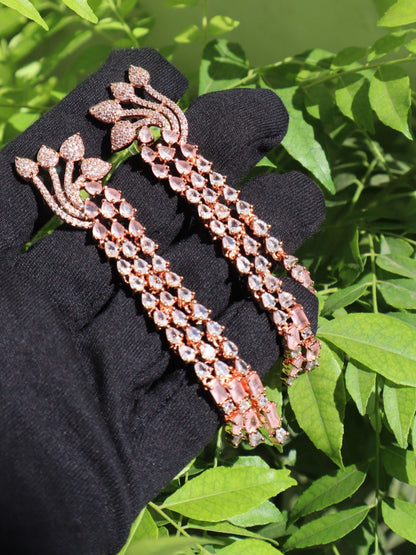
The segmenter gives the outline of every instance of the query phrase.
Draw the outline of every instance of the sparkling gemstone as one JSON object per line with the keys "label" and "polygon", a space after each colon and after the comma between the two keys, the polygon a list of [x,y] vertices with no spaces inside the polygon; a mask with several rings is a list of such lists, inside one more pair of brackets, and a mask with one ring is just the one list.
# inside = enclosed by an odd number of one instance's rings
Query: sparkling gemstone
{"label": "sparkling gemstone", "polygon": [[247,393],[241,383],[238,379],[235,379],[230,382],[229,387],[230,392],[231,396],[235,403],[239,404],[247,395]]}
{"label": "sparkling gemstone", "polygon": [[129,83],[123,82],[114,82],[116,83],[111,83],[110,88],[113,95],[117,100],[123,101],[127,101],[134,97],[135,93],[133,85]]}
{"label": "sparkling gemstone", "polygon": [[228,415],[229,414],[236,408],[233,402],[229,400],[227,400],[222,406],[222,411],[223,409],[224,413]]}
{"label": "sparkling gemstone", "polygon": [[244,426],[248,433],[252,433],[256,431],[260,425],[259,419],[258,418],[254,409],[250,408],[246,413],[245,415],[244,422]]}
{"label": "sparkling gemstone", "polygon": [[209,386],[211,394],[216,402],[218,404],[223,403],[228,397],[228,395],[226,389],[222,386],[218,380],[215,379],[210,382]]}
{"label": "sparkling gemstone", "polygon": [[164,179],[168,177],[169,171],[168,167],[166,165],[162,164],[158,164],[152,163],[151,166],[153,174],[159,179]]}
{"label": "sparkling gemstone", "polygon": [[206,173],[210,171],[211,167],[211,163],[207,160],[204,158],[200,156],[198,156],[197,159],[197,166],[198,170],[202,172],[202,173]]}
{"label": "sparkling gemstone", "polygon": [[291,359],[291,364],[297,369],[302,367],[304,361],[305,361],[304,357],[300,354]]}
{"label": "sparkling gemstone", "polygon": [[276,290],[280,289],[281,283],[281,281],[277,278],[271,274],[269,274],[264,277],[264,283],[266,287],[267,290],[271,293],[275,292]]}
{"label": "sparkling gemstone", "polygon": [[225,380],[231,377],[230,367],[228,365],[221,361],[216,361],[214,364],[214,368],[217,378],[222,379],[220,380]]}
{"label": "sparkling gemstone", "polygon": [[224,356],[227,358],[233,358],[237,356],[238,354],[238,347],[232,342],[228,340],[227,339],[222,345]]}
{"label": "sparkling gemstone", "polygon": [[203,204],[200,204],[198,207],[198,213],[201,218],[201,219],[206,220],[211,218],[212,216],[212,210],[207,206]]}
{"label": "sparkling gemstone", "polygon": [[88,181],[84,186],[85,191],[92,196],[99,195],[102,191],[102,186],[100,182],[96,181]]}
{"label": "sparkling gemstone", "polygon": [[244,201],[240,200],[239,199],[236,203],[236,210],[238,214],[242,216],[246,216],[250,214],[251,212],[251,208],[250,204]]}
{"label": "sparkling gemstone", "polygon": [[181,160],[176,160],[175,163],[176,168],[179,174],[184,175],[185,175],[189,174],[192,170],[192,166],[189,162]]}
{"label": "sparkling gemstone", "polygon": [[167,307],[169,307],[174,305],[176,300],[175,297],[168,292],[166,291],[162,291],[160,295],[160,300],[163,305]]}
{"label": "sparkling gemstone", "polygon": [[108,174],[112,167],[111,163],[106,162],[98,158],[87,158],[82,160],[81,165],[81,171],[84,176],[88,179],[93,181],[100,180]]}
{"label": "sparkling gemstone", "polygon": [[263,305],[264,308],[268,310],[272,310],[275,306],[276,302],[276,300],[270,293],[266,292],[261,295],[261,301]]}
{"label": "sparkling gemstone", "polygon": [[297,264],[298,260],[295,256],[291,255],[286,255],[283,260],[283,264],[286,270],[289,270]]}
{"label": "sparkling gemstone", "polygon": [[104,225],[98,222],[95,222],[93,226],[92,231],[94,238],[98,240],[104,240],[107,234],[107,230]]}
{"label": "sparkling gemstone", "polygon": [[106,255],[110,258],[114,258],[118,256],[119,252],[119,249],[117,245],[112,241],[106,241],[105,243],[105,247],[104,247]]}
{"label": "sparkling gemstone", "polygon": [[113,126],[110,133],[111,144],[112,150],[119,150],[132,143],[136,137],[136,132],[137,124],[134,124],[129,121],[116,121]]}
{"label": "sparkling gemstone", "polygon": [[306,371],[310,371],[316,366],[316,362],[315,360],[311,360],[306,363],[305,368]]}
{"label": "sparkling gemstone", "polygon": [[138,134],[138,139],[139,139],[141,143],[150,143],[154,141],[154,138],[152,133],[148,127],[146,126],[142,126]]}
{"label": "sparkling gemstone", "polygon": [[89,219],[93,219],[98,216],[99,212],[97,205],[88,199],[87,198],[84,202],[84,210],[85,216]]}
{"label": "sparkling gemstone", "polygon": [[44,145],[43,145],[38,152],[37,156],[37,160],[40,166],[47,168],[55,167],[59,161],[59,154],[54,150]]}
{"label": "sparkling gemstone", "polygon": [[257,431],[254,432],[249,434],[249,443],[251,447],[255,447],[257,446],[264,441],[264,439],[261,433]]}
{"label": "sparkling gemstone", "polygon": [[231,234],[237,234],[241,232],[242,228],[242,223],[234,218],[230,217],[227,222],[227,226]]}
{"label": "sparkling gemstone", "polygon": [[180,356],[184,362],[191,362],[195,360],[196,353],[194,349],[186,345],[181,345],[178,350]]}
{"label": "sparkling gemstone", "polygon": [[227,186],[226,186],[223,191],[223,196],[227,203],[235,202],[238,198],[239,192],[235,189],[231,187]]}
{"label": "sparkling gemstone", "polygon": [[135,260],[134,264],[134,268],[138,275],[144,275],[148,273],[149,269],[149,264],[144,260],[139,258]]}
{"label": "sparkling gemstone", "polygon": [[192,185],[195,189],[200,190],[204,187],[206,183],[206,179],[198,173],[192,170],[191,175],[191,181]]}
{"label": "sparkling gemstone", "polygon": [[195,372],[198,378],[202,380],[211,376],[211,367],[206,364],[202,362],[197,362],[194,367],[195,368]]}
{"label": "sparkling gemstone", "polygon": [[174,176],[169,176],[169,184],[172,190],[176,192],[180,192],[184,191],[186,187],[186,183],[185,182],[182,178]]}
{"label": "sparkling gemstone", "polygon": [[109,219],[113,218],[116,212],[114,205],[105,200],[103,200],[101,204],[101,212],[104,217]]}
{"label": "sparkling gemstone", "polygon": [[104,189],[104,193],[105,197],[109,202],[113,203],[118,202],[121,198],[121,192],[113,188],[109,187],[105,187]]}
{"label": "sparkling gemstone", "polygon": [[111,227],[111,235],[116,238],[119,239],[123,237],[125,233],[125,229],[124,228],[119,222],[113,221]]}
{"label": "sparkling gemstone", "polygon": [[186,330],[186,336],[187,338],[191,343],[198,342],[202,339],[202,332],[197,328],[193,326],[189,326]]}
{"label": "sparkling gemstone", "polygon": [[175,325],[182,327],[186,326],[188,322],[186,315],[181,311],[177,309],[173,311],[172,315]]}
{"label": "sparkling gemstone", "polygon": [[223,326],[217,322],[212,320],[209,320],[206,325],[207,334],[213,337],[218,337],[222,334],[223,328]]}
{"label": "sparkling gemstone", "polygon": [[313,341],[308,344],[307,348],[306,357],[308,361],[314,360],[315,358],[319,356],[320,349],[321,345],[319,341],[320,340],[314,339]]}
{"label": "sparkling gemstone", "polygon": [[283,252],[283,250],[280,241],[276,238],[272,236],[268,237],[267,237],[265,242],[266,250],[270,253]]}
{"label": "sparkling gemstone", "polygon": [[151,274],[148,279],[150,288],[154,291],[161,291],[163,288],[163,283],[161,279],[157,276],[153,274]]}
{"label": "sparkling gemstone", "polygon": [[198,303],[195,303],[193,307],[193,314],[197,321],[203,321],[208,319],[210,312],[209,310],[202,305]]}
{"label": "sparkling gemstone", "polygon": [[18,174],[25,179],[29,180],[39,173],[39,165],[30,159],[17,157],[15,159],[15,167]]}
{"label": "sparkling gemstone", "polygon": [[267,259],[263,256],[259,255],[255,257],[255,263],[254,261],[255,267],[257,272],[262,273],[266,272],[268,269],[270,264]]}
{"label": "sparkling gemstone", "polygon": [[184,157],[194,159],[196,155],[197,151],[197,147],[193,145],[187,144],[181,144],[181,151]]}
{"label": "sparkling gemstone", "polygon": [[174,328],[166,328],[166,338],[172,345],[176,345],[182,341],[182,336],[181,332]]}
{"label": "sparkling gemstone", "polygon": [[154,241],[147,237],[142,237],[140,241],[140,244],[142,249],[145,254],[152,255],[154,254],[156,247],[156,243],[155,245]]}
{"label": "sparkling gemstone", "polygon": [[251,368],[250,367],[245,361],[239,358],[238,357],[235,361],[235,367],[238,372],[242,375],[244,376],[245,375],[249,372]]}
{"label": "sparkling gemstone", "polygon": [[292,277],[301,283],[307,288],[312,286],[313,284],[309,271],[305,268],[302,266],[298,265],[293,268],[292,267],[291,273]]}
{"label": "sparkling gemstone", "polygon": [[129,232],[133,237],[137,237],[137,238],[142,236],[144,232],[144,228],[143,227],[140,223],[135,220],[131,220],[129,223]]}
{"label": "sparkling gemstone", "polygon": [[269,402],[266,396],[263,394],[257,399],[257,403],[260,408],[261,408],[265,407],[268,403]]}
{"label": "sparkling gemstone", "polygon": [[214,210],[216,215],[218,219],[223,220],[228,218],[230,214],[230,209],[226,206],[225,205],[220,203],[216,203]]}
{"label": "sparkling gemstone", "polygon": [[244,250],[247,255],[256,255],[258,251],[259,245],[260,247],[259,243],[252,238],[246,235],[243,240],[243,246]]}
{"label": "sparkling gemstone", "polygon": [[143,68],[139,66],[130,65],[128,73],[129,80],[131,84],[132,84],[136,87],[144,87],[149,83],[150,79],[150,75],[148,71]]}
{"label": "sparkling gemstone", "polygon": [[163,129],[162,132],[162,137],[165,142],[170,145],[175,143],[178,142],[179,138],[179,133],[173,130]]}
{"label": "sparkling gemstone", "polygon": [[[118,121],[124,113],[123,109],[117,100],[107,100],[99,103],[90,108],[89,113],[90,111],[91,115],[97,119],[106,123],[114,123]],[[62,153],[61,151],[61,156],[64,157]],[[78,160],[81,158],[77,158]],[[61,149],[62,152],[62,146]]]}
{"label": "sparkling gemstone", "polygon": [[132,290],[137,292],[141,292],[144,290],[146,283],[144,279],[138,276],[134,275],[130,275],[129,279],[129,283]]}
{"label": "sparkling gemstone", "polygon": [[247,381],[248,385],[251,392],[254,397],[257,397],[264,393],[264,387],[259,376],[256,372],[253,372],[248,376]]}
{"label": "sparkling gemstone", "polygon": [[186,192],[186,198],[190,203],[195,204],[199,203],[201,199],[201,196],[199,192],[194,190],[194,189],[189,188]]}
{"label": "sparkling gemstone", "polygon": [[169,271],[165,273],[165,279],[168,286],[171,287],[175,288],[180,286],[181,282],[181,277],[175,273]]}
{"label": "sparkling gemstone", "polygon": [[175,149],[164,145],[160,143],[158,145],[158,150],[159,156],[162,160],[167,161],[169,161],[173,159],[176,153]]}
{"label": "sparkling gemstone", "polygon": [[280,428],[276,430],[275,436],[278,441],[278,443],[283,444],[286,440],[288,438],[289,434],[287,431],[282,428]]}
{"label": "sparkling gemstone", "polygon": [[236,241],[232,238],[228,236],[224,236],[222,240],[222,246],[225,252],[232,252],[237,250],[237,245]]}
{"label": "sparkling gemstone", "polygon": [[126,260],[122,259],[121,259],[117,261],[117,268],[118,272],[122,275],[128,275],[131,271],[131,266]]}
{"label": "sparkling gemstone", "polygon": [[193,300],[194,295],[192,291],[184,287],[182,287],[178,289],[178,298],[183,302],[187,303]]}
{"label": "sparkling gemstone", "polygon": [[273,319],[274,323],[278,326],[280,326],[286,322],[287,318],[287,314],[281,310],[277,310],[273,312]]}
{"label": "sparkling gemstone", "polygon": [[242,256],[238,256],[236,259],[236,265],[239,272],[243,274],[247,274],[250,272],[251,268],[251,264],[249,260],[246,257]]}
{"label": "sparkling gemstone", "polygon": [[268,231],[270,226],[265,222],[259,219],[255,219],[252,223],[251,226],[254,234],[261,237],[266,235]]}
{"label": "sparkling gemstone", "polygon": [[216,192],[209,188],[205,188],[202,194],[204,199],[207,204],[214,204],[217,200],[218,196]]}
{"label": "sparkling gemstone", "polygon": [[303,329],[302,328],[301,335],[303,339],[307,339],[307,338],[311,337],[312,333],[311,329],[307,327]]}
{"label": "sparkling gemstone", "polygon": [[[79,161],[83,159],[85,153],[85,149],[83,141],[79,133],[71,136],[62,143],[59,153],[61,157],[67,160],[75,161]],[[117,105],[117,109],[121,109],[118,103],[114,103]],[[108,101],[112,103],[114,101]]]}
{"label": "sparkling gemstone", "polygon": [[250,275],[248,279],[248,284],[249,288],[253,291],[259,291],[261,290],[263,286],[262,282],[258,276],[254,275]]}
{"label": "sparkling gemstone", "polygon": [[289,292],[283,291],[279,293],[278,298],[279,302],[282,307],[287,308],[291,307],[294,303],[294,298]]}
{"label": "sparkling gemstone", "polygon": [[217,189],[221,187],[224,183],[225,177],[222,175],[216,172],[212,172],[209,177],[211,185],[215,188]]}
{"label": "sparkling gemstone", "polygon": [[147,163],[151,164],[155,159],[157,155],[157,154],[154,150],[147,146],[143,146],[141,149],[141,156],[143,160]]}
{"label": "sparkling gemstone", "polygon": [[251,406],[251,403],[249,399],[245,399],[240,403],[239,408],[241,412],[243,412],[247,411]]}
{"label": "sparkling gemstone", "polygon": [[124,218],[130,219],[134,214],[134,210],[132,206],[127,202],[126,201],[122,201],[119,206],[119,211],[120,215]]}
{"label": "sparkling gemstone", "polygon": [[299,329],[303,329],[305,327],[309,325],[309,321],[301,307],[299,305],[292,308],[290,315],[292,320],[292,321]]}
{"label": "sparkling gemstone", "polygon": [[165,327],[169,324],[169,319],[167,315],[163,312],[162,311],[157,309],[153,313],[153,317],[155,324],[159,327]]}
{"label": "sparkling gemstone", "polygon": [[143,306],[148,310],[149,310],[153,309],[156,305],[157,304],[157,300],[155,296],[148,292],[144,292],[146,293],[143,293],[141,298]]}
{"label": "sparkling gemstone", "polygon": [[152,265],[154,270],[159,273],[163,271],[167,268],[167,264],[165,259],[164,259],[160,256],[155,254],[152,259]]}
{"label": "sparkling gemstone", "polygon": [[293,325],[288,328],[286,335],[286,341],[288,349],[292,350],[297,348],[300,342],[300,337],[298,329],[294,326]]}
{"label": "sparkling gemstone", "polygon": [[214,220],[210,222],[210,228],[213,233],[218,236],[222,236],[225,232],[226,229],[224,224],[220,221],[218,220]]}
{"label": "sparkling gemstone", "polygon": [[199,345],[201,356],[205,361],[211,362],[215,360],[216,354],[216,349],[211,345],[207,343],[201,342]]}

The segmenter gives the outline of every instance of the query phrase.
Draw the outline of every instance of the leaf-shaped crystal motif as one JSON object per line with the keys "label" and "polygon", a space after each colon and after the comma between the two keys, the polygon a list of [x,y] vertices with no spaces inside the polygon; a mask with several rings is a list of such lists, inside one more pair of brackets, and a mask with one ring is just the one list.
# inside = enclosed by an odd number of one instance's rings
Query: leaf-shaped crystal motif
{"label": "leaf-shaped crystal motif", "polygon": [[119,121],[115,123],[111,130],[111,144],[112,150],[117,151],[132,143],[136,137],[136,133],[137,123],[136,125],[127,120],[125,121]]}
{"label": "leaf-shaped crystal motif", "polygon": [[137,87],[144,87],[149,83],[150,79],[150,75],[148,71],[141,67],[132,65],[129,68],[129,79],[130,83]]}
{"label": "leaf-shaped crystal motif", "polygon": [[123,101],[127,101],[131,99],[135,94],[134,88],[132,84],[124,82],[111,83],[110,88],[113,95],[117,100]]}
{"label": "leaf-shaped crystal motif", "polygon": [[22,177],[27,180],[29,180],[33,177],[38,174],[39,170],[38,164],[33,161],[29,159],[25,158],[15,157],[15,165],[17,173]]}
{"label": "leaf-shaped crystal motif", "polygon": [[37,160],[40,166],[47,168],[54,167],[58,164],[59,160],[59,154],[54,150],[44,145],[40,149],[37,156]]}
{"label": "leaf-shaped crystal motif", "polygon": [[80,135],[79,134],[75,134],[66,139],[62,145],[59,152],[60,156],[66,160],[75,161],[79,161],[83,158],[85,153],[85,149],[84,144]]}
{"label": "leaf-shaped crystal motif", "polygon": [[120,119],[123,114],[123,110],[118,101],[119,100],[107,100],[101,102],[90,109],[90,113],[97,119],[106,123],[115,123]]}
{"label": "leaf-shaped crystal motif", "polygon": [[98,158],[87,158],[82,161],[81,166],[81,170],[83,174],[87,179],[94,180],[99,180],[106,176],[112,167],[111,163],[106,162]]}

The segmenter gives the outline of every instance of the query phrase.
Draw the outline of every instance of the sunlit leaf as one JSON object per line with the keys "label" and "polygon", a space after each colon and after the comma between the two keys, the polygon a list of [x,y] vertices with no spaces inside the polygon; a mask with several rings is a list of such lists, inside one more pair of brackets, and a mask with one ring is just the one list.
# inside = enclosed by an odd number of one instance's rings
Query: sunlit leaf
{"label": "sunlit leaf", "polygon": [[34,21],[46,30],[50,29],[38,11],[34,6],[29,0],[0,0],[0,3],[10,8],[15,10],[26,17]]}
{"label": "sunlit leaf", "polygon": [[224,39],[218,39],[208,43],[203,52],[199,76],[199,94],[230,88],[234,84],[247,76],[249,68],[248,62],[244,52],[240,45],[228,42]]}
{"label": "sunlit leaf", "polygon": [[416,388],[407,386],[402,386],[386,381],[383,390],[383,401],[386,418],[391,428],[400,447],[405,449],[407,446],[410,427],[414,417],[416,409]]}
{"label": "sunlit leaf", "polygon": [[376,262],[379,267],[385,270],[395,274],[414,279],[416,279],[416,259],[410,258],[405,256],[397,255],[389,255],[387,256],[379,256],[376,258]]}
{"label": "sunlit leaf", "polygon": [[121,550],[118,555],[126,555],[129,548],[134,543],[141,539],[148,538],[158,538],[158,529],[157,525],[153,519],[147,508],[143,508],[139,515],[132,525],[130,531],[129,536],[125,544]]}
{"label": "sunlit leaf", "polygon": [[416,281],[413,279],[408,279],[404,278],[402,279],[392,279],[387,281],[383,281],[378,284],[378,287],[386,303],[396,308],[403,309],[416,309]]}
{"label": "sunlit leaf", "polygon": [[378,22],[378,26],[391,27],[395,27],[410,24],[416,22],[416,0],[399,0],[390,6]]}
{"label": "sunlit leaf", "polygon": [[221,15],[216,15],[209,20],[208,27],[208,33],[213,36],[223,34],[231,31],[239,26],[240,22],[231,18],[232,17]]}
{"label": "sunlit leaf", "polygon": [[367,79],[358,73],[350,73],[339,77],[337,83],[337,87],[335,91],[335,100],[338,107],[343,114],[350,119],[356,122],[357,125],[372,132],[374,130],[373,115],[369,100],[369,83]]}
{"label": "sunlit leaf", "polygon": [[398,499],[388,499],[382,501],[382,513],[385,523],[397,534],[414,544],[416,544],[416,528],[415,524],[416,520],[416,504]]}
{"label": "sunlit leaf", "polygon": [[343,307],[348,306],[353,303],[361,297],[366,291],[368,287],[369,283],[355,283],[355,284],[341,289],[335,293],[331,294],[326,300],[324,306],[322,310],[322,315],[327,315],[332,313],[336,310]]}
{"label": "sunlit leaf", "polygon": [[184,43],[184,44],[188,43],[195,42],[199,40],[201,32],[198,26],[193,24],[187,26],[178,34],[174,38],[175,42],[180,43]]}
{"label": "sunlit leaf", "polygon": [[191,537],[169,536],[157,539],[143,539],[131,545],[128,551],[128,555],[175,555],[183,554],[188,549],[197,547],[197,545],[210,544],[220,544],[220,542],[211,538],[200,538],[195,536]]}
{"label": "sunlit leaf", "polygon": [[332,62],[332,67],[344,67],[348,66],[361,59],[366,55],[367,49],[363,47],[350,46],[343,49],[336,55]]}
{"label": "sunlit leaf", "polygon": [[273,503],[269,501],[265,501],[264,503],[256,507],[245,513],[234,516],[229,519],[231,523],[241,527],[249,527],[263,525],[273,522],[277,522],[283,519],[282,513],[279,511]]}
{"label": "sunlit leaf", "polygon": [[283,555],[280,551],[272,546],[268,542],[252,539],[248,539],[246,540],[240,540],[231,544],[223,549],[217,550],[217,554],[222,555]]}
{"label": "sunlit leaf", "polygon": [[368,60],[371,61],[387,54],[396,50],[402,46],[406,41],[408,36],[408,32],[396,32],[384,36],[375,41],[375,42],[370,49],[368,57]]}
{"label": "sunlit leaf", "polygon": [[62,0],[65,5],[66,5],[81,17],[93,23],[98,23],[98,17],[94,13],[88,4],[87,0]]}
{"label": "sunlit leaf", "polygon": [[355,403],[361,415],[365,415],[367,406],[371,393],[375,390],[376,373],[358,364],[355,364],[349,360],[345,373],[346,386],[348,391]]}

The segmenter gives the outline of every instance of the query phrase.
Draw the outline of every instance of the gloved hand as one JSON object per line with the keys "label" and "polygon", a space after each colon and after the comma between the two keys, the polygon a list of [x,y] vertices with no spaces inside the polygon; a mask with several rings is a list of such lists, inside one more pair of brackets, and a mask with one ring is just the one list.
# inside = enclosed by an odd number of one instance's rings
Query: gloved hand
{"label": "gloved hand", "polygon": [[[104,92],[109,83],[123,80],[129,64],[144,66],[151,74],[153,87],[176,101],[186,90],[185,78],[153,49],[119,51],[113,52],[106,64],[0,153],[0,251],[1,261],[0,330],[0,395],[1,413],[0,446],[0,541],[1,552],[49,555],[116,553],[126,540],[130,525],[143,506],[161,490],[209,440],[218,426],[219,416],[209,394],[198,385],[192,369],[170,352],[164,339],[144,315],[137,302],[84,231],[63,226],[22,255],[18,252],[33,232],[52,215],[32,186],[23,184],[14,171],[14,156],[34,158],[42,143],[56,149],[69,136],[79,131],[86,145],[86,156],[110,157],[108,130],[87,115],[88,109],[105,97]],[[172,270],[184,276],[184,285],[195,291],[197,300],[213,310],[212,316],[226,326],[226,335],[238,344],[242,356],[263,376],[280,354],[279,339],[266,314],[258,310],[237,276],[185,203],[155,179],[138,155],[119,167],[111,181],[137,209],[137,219],[147,227],[148,236],[160,243],[160,254],[171,261]],[[245,89],[212,93],[198,98],[187,111],[191,143],[198,144],[200,153],[214,162],[214,169],[228,176],[230,185],[236,185],[265,153],[280,142],[287,129],[287,113],[278,97],[270,91]],[[242,198],[252,203],[258,216],[272,224],[272,233],[283,240],[287,251],[293,251],[318,228],[324,214],[323,196],[306,176],[292,172],[285,175],[271,174],[253,179],[242,187]],[[294,293],[316,329],[317,303],[314,296],[292,280],[285,280],[284,288]]]}

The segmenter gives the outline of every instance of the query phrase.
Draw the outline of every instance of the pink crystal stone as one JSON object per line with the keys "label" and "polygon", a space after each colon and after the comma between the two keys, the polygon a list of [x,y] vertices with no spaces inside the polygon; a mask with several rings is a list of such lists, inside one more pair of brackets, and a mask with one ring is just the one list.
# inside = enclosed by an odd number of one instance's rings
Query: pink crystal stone
{"label": "pink crystal stone", "polygon": [[125,230],[123,226],[118,222],[113,222],[111,226],[111,234],[116,238],[121,238],[124,236]]}
{"label": "pink crystal stone", "polygon": [[294,279],[298,279],[305,287],[309,287],[313,285],[313,282],[307,269],[301,266],[295,266],[292,270],[292,277],[294,277]]}
{"label": "pink crystal stone", "polygon": [[109,187],[105,187],[104,189],[104,193],[105,197],[109,202],[113,203],[118,202],[121,198],[121,192],[113,188]]}
{"label": "pink crystal stone", "polygon": [[307,345],[306,358],[307,361],[311,361],[318,357],[320,350],[321,345],[319,341],[320,340],[314,339],[312,342]]}
{"label": "pink crystal stone", "polygon": [[291,311],[291,317],[292,321],[296,326],[297,328],[302,329],[308,325],[309,325],[309,321],[301,307],[299,305],[294,307]]}
{"label": "pink crystal stone", "polygon": [[169,173],[168,167],[163,164],[154,164],[154,162],[151,166],[153,172],[155,176],[159,179],[163,179],[168,177],[168,173]]}
{"label": "pink crystal stone", "polygon": [[264,387],[262,383],[260,378],[257,373],[253,372],[248,376],[247,381],[250,390],[254,397],[256,397],[260,395],[264,392]]}
{"label": "pink crystal stone", "polygon": [[88,219],[92,219],[98,216],[99,212],[97,205],[88,199],[87,198],[84,202],[84,207],[85,215]]}
{"label": "pink crystal stone", "polygon": [[144,232],[144,228],[140,223],[135,220],[131,220],[129,223],[129,232],[132,236],[136,237],[140,237],[142,236]]}
{"label": "pink crystal stone", "polygon": [[228,396],[226,390],[220,383],[217,379],[215,379],[210,382],[209,386],[211,394],[216,402],[216,403],[220,404],[226,400]]}
{"label": "pink crystal stone", "polygon": [[286,336],[286,338],[287,346],[289,350],[293,350],[297,348],[300,342],[300,337],[298,329],[295,326],[291,325],[288,329]]}
{"label": "pink crystal stone", "polygon": [[239,404],[241,400],[242,400],[247,396],[247,392],[244,389],[241,383],[238,379],[234,379],[234,380],[230,382],[229,387],[230,393],[233,400],[236,404]]}
{"label": "pink crystal stone", "polygon": [[173,159],[176,153],[175,149],[164,145],[160,143],[159,145],[158,143],[158,150],[160,158],[165,161],[169,161]]}
{"label": "pink crystal stone", "polygon": [[169,176],[169,184],[173,191],[177,192],[181,192],[185,190],[186,186],[185,182],[182,178],[174,176]]}
{"label": "pink crystal stone", "polygon": [[107,234],[107,230],[104,225],[98,222],[95,222],[93,226],[92,231],[94,238],[98,240],[104,240]]}
{"label": "pink crystal stone", "polygon": [[233,435],[239,435],[241,431],[244,423],[244,419],[243,415],[239,412],[232,417],[232,422],[233,426],[232,427],[232,431]]}
{"label": "pink crystal stone", "polygon": [[124,218],[129,219],[133,216],[134,212],[134,210],[132,206],[127,202],[126,201],[122,201],[119,207],[119,211],[120,215]]}
{"label": "pink crystal stone", "polygon": [[178,142],[179,138],[179,133],[175,131],[171,130],[164,129],[163,131],[162,129],[162,137],[165,142],[170,145],[175,143]]}
{"label": "pink crystal stone", "polygon": [[182,144],[181,147],[181,151],[184,157],[194,159],[196,156],[197,151],[197,147],[193,145],[187,144]]}
{"label": "pink crystal stone", "polygon": [[267,419],[268,422],[271,429],[276,429],[280,427],[281,421],[276,409],[276,405],[274,402],[270,402],[265,408],[264,411],[266,415]]}
{"label": "pink crystal stone", "polygon": [[84,187],[87,193],[93,196],[100,194],[102,191],[102,186],[100,182],[96,181],[90,181],[85,184]]}
{"label": "pink crystal stone", "polygon": [[192,166],[189,162],[181,160],[177,160],[176,159],[175,164],[177,170],[181,175],[185,175],[189,174],[192,170]]}
{"label": "pink crystal stone", "polygon": [[244,420],[244,426],[248,433],[255,432],[258,428],[261,425],[254,409],[249,409],[246,413]]}
{"label": "pink crystal stone", "polygon": [[101,205],[101,212],[105,218],[110,218],[114,217],[115,213],[115,209],[113,205],[114,204],[109,203],[108,201],[104,200]]}
{"label": "pink crystal stone", "polygon": [[155,159],[157,155],[157,153],[149,147],[147,146],[143,146],[141,150],[141,156],[143,160],[147,163],[152,163]]}
{"label": "pink crystal stone", "polygon": [[154,141],[154,138],[152,133],[148,127],[147,126],[143,126],[140,130],[138,134],[138,137],[141,143],[150,143]]}
{"label": "pink crystal stone", "polygon": [[198,190],[202,189],[205,185],[206,183],[206,179],[198,173],[192,170],[191,175],[191,182],[194,188]]}

